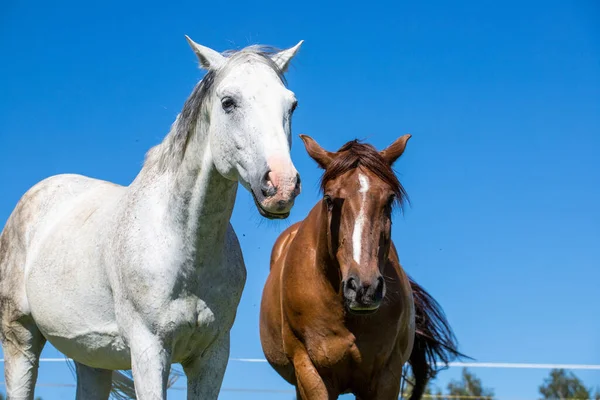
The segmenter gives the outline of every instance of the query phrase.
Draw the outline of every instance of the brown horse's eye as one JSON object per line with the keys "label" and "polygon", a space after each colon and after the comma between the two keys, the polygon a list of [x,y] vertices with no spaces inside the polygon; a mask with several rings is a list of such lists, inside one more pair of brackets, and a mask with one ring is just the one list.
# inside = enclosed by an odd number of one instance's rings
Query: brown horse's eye
{"label": "brown horse's eye", "polygon": [[333,207],[333,202],[330,196],[326,195],[324,196],[324,200],[328,210],[331,211]]}
{"label": "brown horse's eye", "polygon": [[389,210],[387,211],[391,211],[392,208],[395,201],[396,201],[396,197],[393,193],[389,198],[387,202],[386,207]]}

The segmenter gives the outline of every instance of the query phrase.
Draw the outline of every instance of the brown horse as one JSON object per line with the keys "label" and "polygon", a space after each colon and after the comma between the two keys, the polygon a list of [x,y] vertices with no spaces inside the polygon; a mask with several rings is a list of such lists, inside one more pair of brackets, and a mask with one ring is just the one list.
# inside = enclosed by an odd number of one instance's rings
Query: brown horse
{"label": "brown horse", "polygon": [[391,167],[402,154],[411,135],[404,135],[380,153],[372,145],[351,141],[334,153],[324,150],[310,137],[301,135],[307,151],[324,171],[321,183],[323,200],[316,204],[305,219],[291,226],[279,236],[272,250],[270,274],[263,292],[260,316],[260,333],[263,350],[269,363],[285,380],[296,386],[297,398],[306,400],[337,399],[340,394],[352,393],[360,400],[398,399],[403,366],[408,360],[415,378],[411,399],[420,399],[428,380],[435,374],[437,359],[447,364],[450,359],[459,356],[453,333],[436,301],[421,287],[409,278],[400,265],[396,249],[391,239],[391,221],[393,206],[402,204],[407,196]]}

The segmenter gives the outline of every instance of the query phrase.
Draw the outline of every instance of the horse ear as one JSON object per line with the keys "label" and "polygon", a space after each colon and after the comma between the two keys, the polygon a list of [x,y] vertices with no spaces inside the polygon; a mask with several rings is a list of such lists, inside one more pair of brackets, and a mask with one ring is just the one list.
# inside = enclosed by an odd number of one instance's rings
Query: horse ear
{"label": "horse ear", "polygon": [[218,52],[209,48],[196,43],[189,37],[185,35],[186,40],[195,53],[199,60],[201,68],[208,70],[211,69],[215,70],[221,67],[225,62],[226,58]]}
{"label": "horse ear", "polygon": [[276,64],[282,73],[286,72],[288,67],[291,60],[296,54],[300,48],[303,43],[302,39],[298,44],[293,47],[279,52],[271,56],[271,58]]}
{"label": "horse ear", "polygon": [[304,143],[306,149],[311,158],[315,160],[321,168],[325,169],[329,166],[331,162],[335,157],[335,153],[329,152],[324,149],[313,139],[309,135],[299,134]]}
{"label": "horse ear", "polygon": [[391,166],[403,153],[405,149],[407,143],[411,136],[409,133],[400,137],[384,150],[380,152],[381,155],[387,163]]}

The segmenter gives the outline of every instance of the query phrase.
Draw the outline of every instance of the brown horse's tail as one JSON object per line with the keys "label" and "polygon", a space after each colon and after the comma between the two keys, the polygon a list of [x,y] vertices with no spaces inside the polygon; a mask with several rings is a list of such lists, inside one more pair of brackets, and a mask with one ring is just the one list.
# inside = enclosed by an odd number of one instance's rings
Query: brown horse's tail
{"label": "brown horse's tail", "polygon": [[[421,399],[429,380],[434,377],[442,369],[447,367],[448,363],[457,358],[469,358],[458,351],[457,341],[440,305],[426,290],[409,277],[414,299],[416,329],[413,349],[408,362],[411,367],[415,381],[413,385],[410,400],[416,400]],[[438,367],[439,360],[443,363],[443,367]]]}

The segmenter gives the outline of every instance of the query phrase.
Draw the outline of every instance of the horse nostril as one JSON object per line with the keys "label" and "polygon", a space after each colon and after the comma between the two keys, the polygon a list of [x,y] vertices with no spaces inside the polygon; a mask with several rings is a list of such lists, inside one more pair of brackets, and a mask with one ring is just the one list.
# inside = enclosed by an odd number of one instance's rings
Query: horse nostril
{"label": "horse nostril", "polygon": [[267,197],[271,197],[275,195],[277,191],[277,190],[270,178],[269,175],[271,171],[269,169],[262,177],[260,185],[263,196]]}
{"label": "horse nostril", "polygon": [[351,277],[347,280],[347,281],[346,285],[348,289],[357,292],[358,290],[358,286],[355,279]]}

